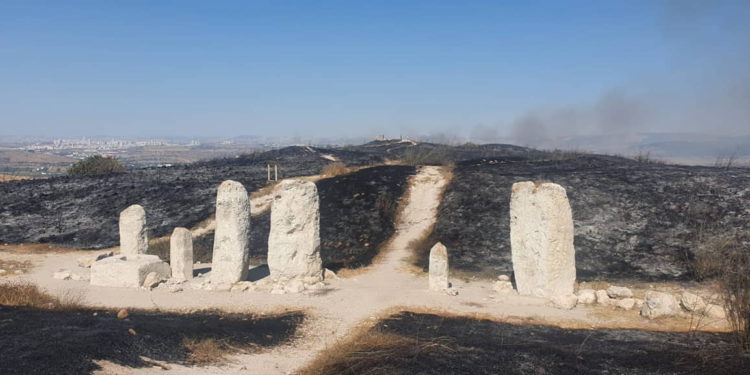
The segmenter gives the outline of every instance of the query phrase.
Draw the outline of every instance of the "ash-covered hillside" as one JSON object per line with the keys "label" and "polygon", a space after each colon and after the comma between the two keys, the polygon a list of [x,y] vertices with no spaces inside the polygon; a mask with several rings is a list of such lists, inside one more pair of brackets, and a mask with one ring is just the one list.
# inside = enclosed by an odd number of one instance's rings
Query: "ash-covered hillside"
{"label": "ash-covered hillside", "polygon": [[[442,241],[449,249],[453,268],[486,276],[512,272],[509,233],[509,207],[512,183],[520,181],[549,181],[562,185],[567,191],[574,217],[577,272],[580,280],[606,279],[611,280],[676,280],[692,278],[690,266],[695,251],[709,236],[723,234],[734,238],[750,231],[750,168],[718,168],[679,166],[636,161],[619,157],[571,154],[525,161],[490,159],[461,162],[456,165],[453,181],[447,189],[439,210],[439,216],[432,239]],[[426,265],[426,254],[422,254],[420,265]]]}

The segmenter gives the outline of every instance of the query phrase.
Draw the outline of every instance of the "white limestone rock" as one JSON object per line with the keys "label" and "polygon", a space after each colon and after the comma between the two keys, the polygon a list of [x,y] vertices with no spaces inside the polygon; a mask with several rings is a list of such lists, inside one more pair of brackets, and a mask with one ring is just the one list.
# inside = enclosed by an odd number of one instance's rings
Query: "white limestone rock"
{"label": "white limestone rock", "polygon": [[502,295],[510,295],[517,294],[517,293],[513,286],[511,281],[506,280],[497,280],[493,285],[493,290],[499,294]]}
{"label": "white limestone rock", "polygon": [[268,253],[267,262],[270,273],[270,278],[275,281],[285,282],[290,280],[301,279],[308,284],[312,284],[322,281],[323,277],[322,261],[320,255],[320,224],[319,201],[317,189],[314,183],[300,180],[284,180],[278,184],[274,192],[271,215],[271,226],[268,243]]}
{"label": "white limestone rock", "polygon": [[429,257],[429,289],[433,291],[442,291],[448,289],[450,286],[448,279],[449,275],[449,262],[447,248],[442,243],[438,242],[431,249]]}
{"label": "white limestone rock", "polygon": [[706,309],[707,305],[703,298],[699,296],[686,291],[681,294],[680,304],[686,312],[694,312],[703,313]]}
{"label": "white limestone rock", "polygon": [[71,279],[75,281],[87,281],[91,278],[87,275],[85,275],[74,273],[72,274],[71,275]]}
{"label": "white limestone rock", "polygon": [[103,253],[89,255],[82,257],[78,258],[77,262],[79,267],[86,268],[90,268],[93,263],[97,261],[113,255],[112,251],[107,252]]}
{"label": "white limestone rock", "polygon": [[185,228],[179,227],[174,229],[170,239],[170,262],[172,277],[177,281],[191,280],[193,277],[193,244],[191,232]]}
{"label": "white limestone rock", "polygon": [[607,289],[607,293],[610,298],[616,298],[614,299],[625,298],[632,298],[633,296],[632,290],[626,287],[615,286],[611,286]]}
{"label": "white limestone rock", "polygon": [[646,292],[646,293],[643,305],[640,314],[645,317],[651,319],[662,317],[667,317],[676,315],[679,311],[679,306],[675,297],[670,294],[661,292],[651,291]]}
{"label": "white limestone rock", "polygon": [[578,301],[578,297],[573,294],[562,296],[554,296],[550,298],[552,305],[557,308],[569,310],[573,309],[576,305]]}
{"label": "white limestone rock", "polygon": [[146,289],[152,289],[158,286],[165,280],[159,273],[155,272],[152,271],[147,274],[142,284],[142,287]]}
{"label": "white limestone rock", "polygon": [[595,290],[591,289],[583,289],[578,291],[578,303],[583,304],[592,304],[596,302],[596,294]]}
{"label": "white limestone rock", "polygon": [[144,281],[149,273],[154,272],[161,278],[166,279],[170,277],[171,271],[168,264],[160,260],[158,256],[141,254],[142,255],[129,256],[121,255],[106,258],[96,262],[91,267],[90,284],[96,286],[125,287],[137,288],[142,286]]}
{"label": "white limestone rock", "polygon": [[120,213],[119,224],[120,246],[120,255],[131,256],[142,254],[146,254],[148,249],[148,239],[146,227],[146,213],[143,207],[139,205],[131,205]]}
{"label": "white limestone rock", "polygon": [[227,179],[219,186],[217,194],[215,221],[216,227],[214,238],[211,277],[212,284],[217,285],[225,284],[229,285],[239,281],[244,281],[247,277],[249,261],[249,245],[250,219],[251,215],[249,198],[246,190],[241,183]]}
{"label": "white limestone rock", "polygon": [[63,280],[67,280],[71,279],[72,276],[70,271],[66,270],[61,270],[53,273],[53,277],[54,279]]}
{"label": "white limestone rock", "polygon": [[620,299],[615,301],[614,306],[620,309],[628,311],[633,309],[636,304],[636,300],[633,298],[623,298],[625,299]]}
{"label": "white limestone rock", "polygon": [[597,304],[605,306],[609,306],[613,304],[612,300],[609,296],[606,290],[598,290],[595,292],[596,300]]}
{"label": "white limestone rock", "polygon": [[540,297],[565,296],[573,294],[576,277],[572,211],[564,188],[557,184],[549,183],[520,182],[513,185],[510,206],[510,230],[513,270],[518,291],[520,295],[532,295]]}
{"label": "white limestone rock", "polygon": [[340,279],[336,274],[335,272],[331,270],[326,268],[325,270],[324,268],[324,280],[338,280]]}
{"label": "white limestone rock", "polygon": [[499,281],[510,281],[510,277],[506,275],[502,274],[503,275],[499,275],[498,278]]}

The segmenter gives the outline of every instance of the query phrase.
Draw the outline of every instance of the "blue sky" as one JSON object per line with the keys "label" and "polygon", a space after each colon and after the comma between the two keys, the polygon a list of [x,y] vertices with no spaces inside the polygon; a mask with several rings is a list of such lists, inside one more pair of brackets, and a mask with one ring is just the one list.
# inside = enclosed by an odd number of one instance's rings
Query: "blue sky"
{"label": "blue sky", "polygon": [[[238,135],[309,136],[411,135],[436,133],[514,135],[530,115],[554,126],[580,127],[581,131],[604,131],[608,125],[581,119],[564,126],[557,123],[557,113],[573,111],[582,119],[606,97],[616,96],[649,114],[636,120],[639,131],[737,131],[749,125],[741,106],[750,107],[749,1],[362,1],[0,1],[0,135],[234,136]],[[714,100],[704,112],[694,104]],[[729,118],[716,119],[716,113],[733,113]]]}

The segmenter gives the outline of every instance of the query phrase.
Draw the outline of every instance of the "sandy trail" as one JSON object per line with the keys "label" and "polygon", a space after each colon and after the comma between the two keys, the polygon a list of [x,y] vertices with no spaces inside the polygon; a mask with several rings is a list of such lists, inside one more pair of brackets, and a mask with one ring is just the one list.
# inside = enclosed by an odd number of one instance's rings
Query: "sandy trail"
{"label": "sandy trail", "polygon": [[80,253],[46,254],[28,277],[41,286],[57,294],[73,291],[82,295],[87,305],[94,307],[115,308],[122,307],[179,311],[191,311],[211,308],[235,312],[270,313],[303,309],[308,315],[296,338],[287,344],[258,353],[235,355],[230,362],[220,367],[188,367],[173,364],[170,371],[154,368],[129,368],[102,361],[102,374],[162,373],[185,374],[226,374],[245,373],[268,374],[290,374],[304,367],[323,351],[363,328],[369,327],[381,317],[402,308],[520,322],[546,323],[579,328],[612,327],[629,327],[658,330],[665,329],[662,322],[655,323],[639,318],[637,312],[611,313],[611,309],[592,306],[566,310],[551,308],[544,299],[518,296],[500,296],[492,290],[492,282],[451,280],[460,295],[450,296],[442,292],[427,291],[427,275],[413,272],[406,260],[410,255],[409,244],[434,226],[440,198],[448,182],[446,176],[439,167],[421,167],[411,179],[406,203],[397,221],[396,233],[374,264],[352,277],[326,281],[329,287],[318,295],[298,294],[276,295],[261,291],[241,292],[224,292],[186,289],[175,294],[159,288],[152,291],[89,286],[86,281],[62,281],[51,278],[53,272],[62,268],[85,274],[88,270],[76,266],[76,260]]}

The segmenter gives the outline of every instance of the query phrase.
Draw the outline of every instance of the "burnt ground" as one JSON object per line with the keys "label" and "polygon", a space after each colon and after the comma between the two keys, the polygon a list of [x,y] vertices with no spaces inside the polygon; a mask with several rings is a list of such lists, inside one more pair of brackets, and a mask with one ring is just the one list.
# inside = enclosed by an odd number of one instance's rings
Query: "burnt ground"
{"label": "burnt ground", "polygon": [[349,165],[365,165],[377,159],[372,155],[350,151],[337,153],[329,150],[300,147],[287,148],[230,159],[223,159],[169,168],[130,169],[127,173],[103,176],[59,177],[50,179],[9,182],[0,184],[0,243],[24,243],[33,242],[50,243],[86,249],[97,249],[115,246],[119,243],[118,226],[119,212],[133,204],[141,204],[146,210],[150,237],[160,237],[170,234],[174,226],[191,227],[210,216],[214,211],[216,189],[223,180],[232,179],[243,183],[249,192],[266,185],[266,163],[273,162],[280,164],[280,178],[317,174],[332,161],[320,157],[325,153],[334,153]]}
{"label": "burnt ground", "polygon": [[[365,371],[369,374],[639,374],[747,374],[750,370],[750,355],[737,352],[728,333],[689,332],[682,333],[613,329],[579,330],[537,325],[516,325],[491,321],[404,312],[392,316],[378,323],[369,333],[341,346],[341,351],[332,354],[327,366],[313,370],[319,374],[357,374]],[[377,341],[377,346],[363,347],[358,343],[367,342],[367,335],[397,335]]]}
{"label": "burnt ground", "polygon": [[[295,334],[297,327],[305,317],[302,313],[294,312],[276,316],[260,317],[249,314],[237,314],[199,313],[187,315],[134,311],[126,320],[119,320],[116,316],[117,312],[100,310],[56,311],[0,306],[0,374],[87,374],[100,368],[92,360],[107,360],[118,364],[136,368],[153,366],[142,361],[138,356],[145,356],[156,360],[175,363],[187,363],[189,353],[183,344],[183,339],[215,339],[238,348],[251,351],[288,342]],[[129,334],[128,329],[135,330],[136,335]]]}
{"label": "burnt ground", "polygon": [[[320,199],[320,216],[321,256],[325,267],[330,269],[353,268],[369,265],[381,245],[392,236],[395,230],[395,218],[398,206],[398,201],[407,188],[409,177],[415,173],[416,168],[409,166],[397,166],[393,165],[368,168],[349,174],[320,180],[316,183]],[[251,257],[262,262],[266,257],[268,250],[268,238],[270,231],[270,212],[252,218],[250,244]],[[202,262],[211,262],[213,233],[202,238],[194,240],[195,260]],[[168,257],[168,250],[160,253],[162,257]]]}
{"label": "burnt ground", "polygon": [[[724,234],[734,237],[750,231],[750,169],[679,166],[639,162],[619,157],[595,155],[560,155],[564,157],[525,161],[501,159],[486,159],[458,163],[439,210],[438,219],[432,239],[442,241],[449,249],[452,268],[491,277],[512,271],[509,232],[509,207],[512,183],[520,181],[550,181],[562,185],[567,191],[574,217],[577,273],[580,280],[682,280],[691,278],[690,261],[703,240],[709,235]],[[419,265],[426,266],[426,253],[422,253]]]}

